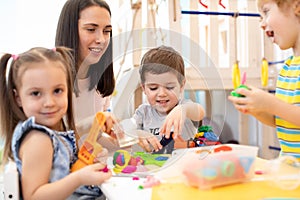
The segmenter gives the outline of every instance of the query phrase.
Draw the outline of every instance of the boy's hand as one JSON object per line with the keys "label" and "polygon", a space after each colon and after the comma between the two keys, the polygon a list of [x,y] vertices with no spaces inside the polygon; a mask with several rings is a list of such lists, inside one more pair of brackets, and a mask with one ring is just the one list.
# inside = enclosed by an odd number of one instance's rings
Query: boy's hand
{"label": "boy's hand", "polygon": [[162,147],[162,146],[156,137],[152,135],[152,136],[143,137],[139,137],[139,143],[138,143],[144,150],[148,152],[152,152],[154,148],[154,151],[158,151],[163,148]]}
{"label": "boy's hand", "polygon": [[183,106],[179,105],[178,105],[172,109],[172,110],[167,116],[161,128],[160,133],[162,135],[166,135],[164,136],[168,139],[170,136],[171,132],[173,132],[173,138],[175,139],[181,134],[182,126],[186,118],[186,111]]}

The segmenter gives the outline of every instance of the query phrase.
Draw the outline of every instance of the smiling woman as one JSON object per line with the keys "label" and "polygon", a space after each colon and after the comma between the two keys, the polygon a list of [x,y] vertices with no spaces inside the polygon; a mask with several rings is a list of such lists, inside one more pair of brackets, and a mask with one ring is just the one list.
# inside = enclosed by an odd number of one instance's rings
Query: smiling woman
{"label": "smiling woman", "polygon": [[[65,46],[71,48],[75,62],[74,71],[76,71],[74,97],[73,101],[75,112],[75,118],[76,126],[83,140],[90,128],[93,121],[94,117],[97,112],[105,112],[106,122],[102,131],[110,135],[112,126],[116,121],[110,112],[106,112],[110,107],[110,96],[114,90],[115,82],[113,68],[112,34],[111,15],[111,11],[109,6],[104,0],[67,0],[63,8],[58,22],[55,43],[58,46]],[[115,140],[109,137],[102,137],[97,141],[108,150],[114,150],[118,148]]]}

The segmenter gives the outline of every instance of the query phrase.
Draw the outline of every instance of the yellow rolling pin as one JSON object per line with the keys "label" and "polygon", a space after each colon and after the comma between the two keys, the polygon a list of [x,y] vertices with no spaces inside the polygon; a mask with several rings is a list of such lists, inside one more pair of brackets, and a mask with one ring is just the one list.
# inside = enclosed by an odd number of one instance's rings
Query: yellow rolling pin
{"label": "yellow rolling pin", "polygon": [[97,112],[95,117],[91,128],[88,135],[80,149],[78,153],[78,160],[73,164],[71,168],[71,172],[73,172],[80,169],[85,166],[91,164],[93,164],[95,159],[100,152],[101,152],[103,148],[102,147],[98,142],[97,144],[97,137],[102,128],[103,127],[106,120],[106,119],[105,115],[101,112]]}

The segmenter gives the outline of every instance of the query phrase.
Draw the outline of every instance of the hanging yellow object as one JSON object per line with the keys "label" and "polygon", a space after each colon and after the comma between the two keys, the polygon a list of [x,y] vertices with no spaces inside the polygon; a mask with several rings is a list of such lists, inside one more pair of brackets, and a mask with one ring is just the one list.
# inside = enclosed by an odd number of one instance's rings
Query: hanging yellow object
{"label": "hanging yellow object", "polygon": [[116,91],[118,90],[114,90],[112,94],[112,96],[116,96],[118,92]]}
{"label": "hanging yellow object", "polygon": [[238,62],[237,60],[233,65],[232,72],[232,81],[234,89],[236,89],[240,84],[240,72]]}
{"label": "hanging yellow object", "polygon": [[267,86],[268,82],[268,61],[264,58],[262,59],[261,72],[261,82],[262,86],[265,86],[263,87]]}

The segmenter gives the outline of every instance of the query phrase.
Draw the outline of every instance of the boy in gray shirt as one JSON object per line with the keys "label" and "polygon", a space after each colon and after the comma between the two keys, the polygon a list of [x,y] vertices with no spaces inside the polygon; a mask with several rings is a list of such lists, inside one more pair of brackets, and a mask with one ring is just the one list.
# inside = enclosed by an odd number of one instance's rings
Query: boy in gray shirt
{"label": "boy in gray shirt", "polygon": [[[142,89],[147,98],[148,103],[143,104],[138,107],[133,117],[137,125],[138,129],[144,130],[153,134],[151,137],[139,137],[139,145],[145,150],[149,152],[154,150],[160,153],[171,153],[174,147],[174,142],[180,141],[183,142],[193,137],[197,132],[199,121],[202,120],[205,114],[203,107],[199,104],[195,103],[190,100],[183,99],[183,95],[186,79],[185,80],[184,63],[180,54],[171,47],[162,46],[154,48],[145,53],[142,59],[139,71],[140,75]],[[164,149],[160,141],[164,135],[165,139],[172,137],[174,140],[170,142]],[[171,132],[173,133],[171,137]]]}

